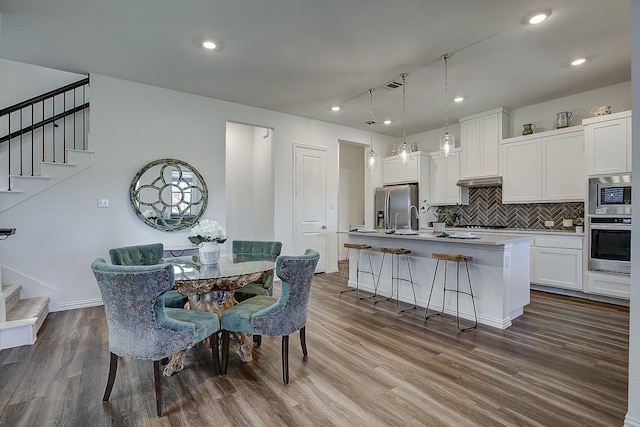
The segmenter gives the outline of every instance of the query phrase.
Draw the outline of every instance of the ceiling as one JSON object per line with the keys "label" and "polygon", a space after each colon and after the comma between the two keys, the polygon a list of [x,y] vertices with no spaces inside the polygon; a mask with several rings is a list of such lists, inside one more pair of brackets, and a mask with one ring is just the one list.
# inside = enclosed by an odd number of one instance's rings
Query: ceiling
{"label": "ceiling", "polygon": [[[392,120],[391,125],[374,124],[373,131],[399,137],[403,135],[403,89],[388,90],[383,86],[406,72],[406,136],[445,126],[444,64],[440,57],[445,53],[454,53],[448,63],[449,98],[464,96],[464,102],[449,104],[449,123],[454,123],[460,117],[499,107],[512,109],[631,80],[631,0],[193,0],[0,0],[0,58],[85,74],[94,73],[368,130],[370,100],[367,89],[376,88],[373,99],[374,121]],[[539,9],[551,9],[550,19],[536,26],[522,24],[525,15]],[[208,52],[199,46],[204,39],[213,39],[219,48]],[[579,55],[589,58],[580,68],[569,65]],[[330,111],[331,105],[341,105],[341,112]]]}

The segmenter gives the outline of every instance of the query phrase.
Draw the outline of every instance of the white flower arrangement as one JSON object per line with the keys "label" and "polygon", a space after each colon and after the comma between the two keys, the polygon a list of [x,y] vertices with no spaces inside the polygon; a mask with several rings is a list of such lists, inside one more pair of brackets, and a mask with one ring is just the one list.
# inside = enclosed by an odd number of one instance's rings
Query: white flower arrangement
{"label": "white flower arrangement", "polygon": [[203,242],[211,242],[224,243],[227,239],[226,232],[216,221],[204,219],[191,228],[191,232],[188,240],[197,245]]}

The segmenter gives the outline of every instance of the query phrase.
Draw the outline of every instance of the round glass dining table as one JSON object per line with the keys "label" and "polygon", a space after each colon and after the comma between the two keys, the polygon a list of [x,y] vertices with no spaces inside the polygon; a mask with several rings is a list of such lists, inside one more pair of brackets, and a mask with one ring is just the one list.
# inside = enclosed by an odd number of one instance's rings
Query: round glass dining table
{"label": "round glass dining table", "polygon": [[[184,308],[213,313],[221,317],[222,312],[237,304],[233,291],[260,280],[275,268],[275,261],[251,261],[235,263],[225,258],[221,258],[217,264],[199,264],[197,256],[188,257],[165,258],[162,262],[174,264],[174,286],[177,291],[189,299]],[[252,360],[252,342],[251,337],[245,334],[234,333],[234,349],[244,363]],[[164,370],[164,375],[168,376],[182,369],[184,353],[174,356]]]}

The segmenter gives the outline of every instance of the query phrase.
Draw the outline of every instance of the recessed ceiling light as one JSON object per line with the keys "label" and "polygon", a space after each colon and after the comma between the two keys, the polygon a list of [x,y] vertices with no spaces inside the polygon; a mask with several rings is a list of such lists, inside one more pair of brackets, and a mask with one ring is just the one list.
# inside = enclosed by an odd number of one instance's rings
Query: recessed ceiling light
{"label": "recessed ceiling light", "polygon": [[334,106],[330,108],[332,109],[330,110],[335,111],[340,111],[340,107],[338,106]]}
{"label": "recessed ceiling light", "polygon": [[216,44],[214,42],[207,40],[205,41],[203,41],[202,46],[206,49],[212,50],[216,48]]}
{"label": "recessed ceiling light", "polygon": [[551,14],[551,10],[541,10],[533,13],[529,15],[528,16],[525,21],[529,24],[535,25],[541,23],[547,19]]}
{"label": "recessed ceiling light", "polygon": [[456,97],[455,99],[454,97],[454,102],[461,102],[465,99],[462,97]]}
{"label": "recessed ceiling light", "polygon": [[383,122],[386,126],[387,125],[391,124],[391,120],[386,120]]}
{"label": "recessed ceiling light", "polygon": [[570,64],[575,66],[584,64],[586,61],[586,59],[584,58],[578,58],[570,62],[572,63]]}

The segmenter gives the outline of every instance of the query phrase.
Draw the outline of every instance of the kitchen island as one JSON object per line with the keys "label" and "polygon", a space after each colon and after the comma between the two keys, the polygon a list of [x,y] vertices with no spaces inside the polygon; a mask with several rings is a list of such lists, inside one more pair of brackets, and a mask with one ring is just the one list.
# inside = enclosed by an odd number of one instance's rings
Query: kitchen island
{"label": "kitchen island", "polygon": [[[514,319],[523,314],[523,307],[530,302],[530,242],[532,238],[526,235],[475,232],[471,238],[439,237],[431,231],[412,234],[404,229],[392,234],[373,230],[344,232],[352,243],[371,244],[371,256],[375,278],[365,274],[360,274],[360,289],[373,293],[379,276],[378,295],[391,297],[391,259],[387,257],[380,272],[382,255],[377,248],[386,247],[411,249],[409,261],[414,284],[420,315],[424,313],[432,283],[436,261],[431,258],[433,253],[465,254],[474,258],[469,264],[469,268],[479,323],[502,329],[509,327]],[[430,309],[442,310],[442,268],[441,264],[432,297]],[[473,320],[473,308],[468,298],[460,297],[460,317]],[[410,284],[402,282],[398,300],[413,305],[413,295]],[[356,287],[356,251],[351,251],[349,267],[349,287]],[[456,264],[449,262],[447,272],[448,288],[455,287]],[[455,294],[447,293],[445,313],[455,315]],[[405,261],[401,258],[400,277],[408,277]],[[461,288],[466,288],[466,274],[460,273]],[[361,267],[369,262],[364,251],[361,260]]]}

